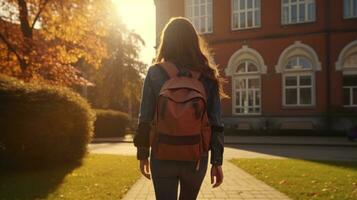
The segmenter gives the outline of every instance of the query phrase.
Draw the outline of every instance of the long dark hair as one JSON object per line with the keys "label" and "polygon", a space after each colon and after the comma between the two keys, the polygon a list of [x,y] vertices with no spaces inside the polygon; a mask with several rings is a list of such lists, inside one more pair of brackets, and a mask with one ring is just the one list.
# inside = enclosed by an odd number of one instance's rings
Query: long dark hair
{"label": "long dark hair", "polygon": [[171,19],[165,26],[161,35],[160,45],[158,49],[156,59],[156,63],[164,61],[170,61],[180,65],[191,70],[198,71],[202,73],[211,79],[214,80],[218,87],[219,93],[222,97],[227,97],[223,90],[223,85],[224,79],[220,78],[219,73],[217,66],[214,62],[208,49],[207,45],[201,37],[197,33],[194,27],[188,19],[181,17],[176,17]]}

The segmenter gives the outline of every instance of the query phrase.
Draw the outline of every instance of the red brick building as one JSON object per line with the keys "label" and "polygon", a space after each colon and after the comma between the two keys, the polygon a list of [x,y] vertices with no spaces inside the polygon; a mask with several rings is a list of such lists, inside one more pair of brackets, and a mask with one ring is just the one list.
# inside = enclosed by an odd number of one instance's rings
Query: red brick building
{"label": "red brick building", "polygon": [[207,41],[213,50],[215,60],[228,81],[224,88],[231,98],[222,101],[224,119],[227,126],[233,126],[243,129],[263,129],[267,128],[282,129],[319,129],[325,126],[324,116],[330,111],[335,115],[332,126],[337,129],[344,129],[350,127],[354,122],[348,116],[357,113],[357,0],[155,0],[156,7],[157,33],[158,38],[164,25],[171,17],[184,16],[190,19],[197,29]]}

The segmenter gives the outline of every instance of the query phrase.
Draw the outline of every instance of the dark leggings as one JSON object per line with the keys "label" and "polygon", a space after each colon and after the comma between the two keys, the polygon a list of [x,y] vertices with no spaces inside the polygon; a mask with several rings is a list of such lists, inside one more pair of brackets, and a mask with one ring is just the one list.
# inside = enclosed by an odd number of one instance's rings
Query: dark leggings
{"label": "dark leggings", "polygon": [[155,192],[156,200],[177,200],[178,185],[180,184],[180,191],[179,200],[195,200],[198,194],[202,183],[206,173],[208,160],[207,157],[202,157],[200,162],[200,166],[197,172],[196,167],[197,163],[193,162],[185,161],[169,161],[159,160],[152,158],[150,162],[151,162],[151,171]]}

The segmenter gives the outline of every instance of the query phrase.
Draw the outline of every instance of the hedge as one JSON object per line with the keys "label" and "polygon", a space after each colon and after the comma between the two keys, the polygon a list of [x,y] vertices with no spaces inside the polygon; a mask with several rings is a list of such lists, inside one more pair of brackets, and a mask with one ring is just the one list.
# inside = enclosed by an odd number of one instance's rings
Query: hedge
{"label": "hedge", "polygon": [[128,114],[123,112],[112,110],[110,110],[96,109],[96,119],[97,117],[95,124],[95,133],[94,137],[98,138],[107,137],[120,137],[125,135],[125,131],[126,129],[130,124],[131,119],[130,118]]}
{"label": "hedge", "polygon": [[87,145],[90,141],[93,133],[93,125],[95,116],[88,103],[77,94],[66,88],[44,85],[39,85],[24,83],[16,79],[1,75],[0,77],[0,166],[33,167],[80,161],[87,151]]}

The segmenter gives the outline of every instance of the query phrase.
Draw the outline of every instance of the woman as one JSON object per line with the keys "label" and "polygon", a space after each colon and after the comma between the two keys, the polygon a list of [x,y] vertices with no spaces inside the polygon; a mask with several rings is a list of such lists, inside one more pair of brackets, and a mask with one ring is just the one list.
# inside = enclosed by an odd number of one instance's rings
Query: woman
{"label": "woman", "polygon": [[137,148],[137,157],[140,162],[140,169],[142,174],[149,179],[152,177],[155,191],[156,199],[161,200],[177,200],[178,183],[180,186],[180,192],[179,199],[186,200],[192,200],[196,199],[198,194],[207,169],[208,160],[208,156],[207,152],[202,154],[198,162],[175,160],[165,160],[157,159],[153,150],[151,151],[150,164],[148,159],[150,150],[150,132],[155,114],[158,96],[161,88],[170,77],[161,64],[163,62],[170,63],[175,66],[180,73],[191,75],[198,72],[199,81],[203,84],[206,97],[206,110],[209,123],[212,131],[210,144],[211,156],[211,182],[214,187],[218,187],[223,181],[223,177],[222,166],[224,137],[221,119],[220,96],[224,96],[221,83],[216,65],[214,65],[202,41],[191,23],[186,18],[178,17],[170,20],[164,28],[156,59],[156,64],[150,67],[144,83],[139,118],[138,131],[134,139],[134,143]]}

